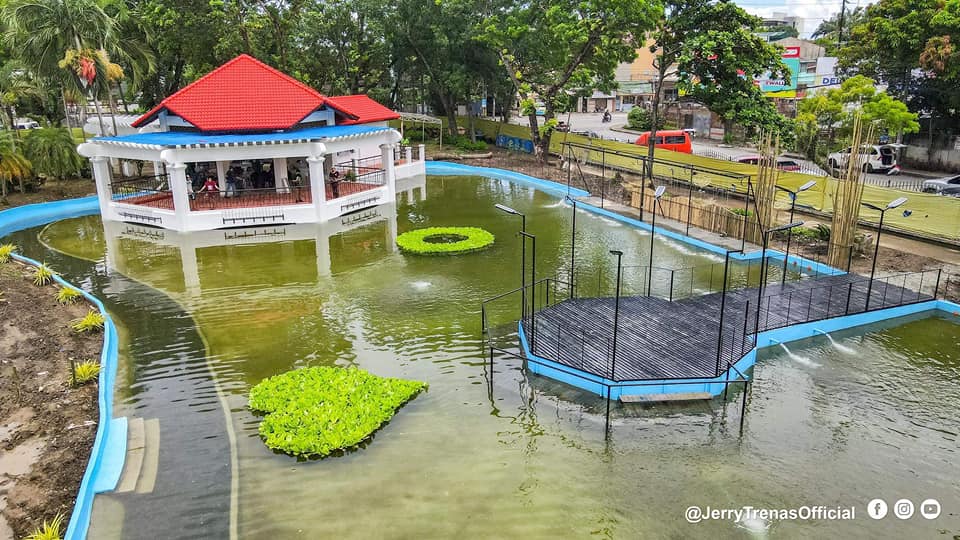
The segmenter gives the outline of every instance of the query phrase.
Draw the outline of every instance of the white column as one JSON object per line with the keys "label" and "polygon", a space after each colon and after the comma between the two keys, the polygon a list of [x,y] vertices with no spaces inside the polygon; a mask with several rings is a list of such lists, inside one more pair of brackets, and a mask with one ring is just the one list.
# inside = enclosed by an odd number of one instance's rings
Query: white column
{"label": "white column", "polygon": [[283,157],[284,158],[277,158],[273,159],[273,164],[272,168],[274,173],[276,191],[279,193],[289,193],[287,158]]}
{"label": "white column", "polygon": [[418,157],[419,161],[425,161],[425,145],[423,144],[419,144],[418,147]]}
{"label": "white column", "polygon": [[169,175],[169,183],[173,196],[175,216],[175,230],[186,231],[189,217],[189,205],[190,201],[188,191],[192,191],[192,187],[189,186],[186,174],[186,164],[181,162],[177,162],[172,164],[168,164],[167,168]]}
{"label": "white column", "polygon": [[413,159],[412,157],[413,155],[413,150],[411,146],[408,146],[404,148],[405,165],[406,164],[412,163]]}
{"label": "white column", "polygon": [[396,196],[396,183],[395,164],[393,158],[393,153],[394,143],[380,144],[381,154],[381,161],[385,170],[385,181],[388,188],[388,202],[394,201]]}
{"label": "white column", "polygon": [[102,156],[95,156],[90,159],[97,190],[101,215],[103,220],[113,220],[112,209],[110,205],[111,201],[111,187],[112,175],[110,159]]}
{"label": "white column", "polygon": [[324,210],[326,201],[325,190],[324,156],[310,156],[306,160],[308,164],[310,185],[312,201],[316,211],[317,221],[321,222],[325,220]]}
{"label": "white column", "polygon": [[229,161],[217,161],[216,165],[218,180],[218,187],[221,197],[225,197],[226,187],[226,173],[228,169],[231,162]]}

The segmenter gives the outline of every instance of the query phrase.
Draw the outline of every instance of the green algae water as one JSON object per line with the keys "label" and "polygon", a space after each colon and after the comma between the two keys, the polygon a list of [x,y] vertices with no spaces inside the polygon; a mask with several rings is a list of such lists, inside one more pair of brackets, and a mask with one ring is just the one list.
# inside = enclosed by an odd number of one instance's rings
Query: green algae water
{"label": "green algae water", "polygon": [[[429,177],[399,192],[397,203],[319,226],[275,226],[186,234],[78,217],[14,235],[30,256],[48,261],[68,278],[104,298],[123,335],[116,414],[142,418],[156,428],[157,455],[131,491],[97,496],[90,538],[226,538],[234,531],[241,538],[516,538],[523,537],[676,538],[949,537],[960,533],[960,476],[955,409],[960,400],[960,325],[946,317],[922,316],[857,329],[791,345],[791,352],[765,349],[755,370],[743,437],[739,436],[740,397],[682,406],[616,407],[610,434],[604,433],[604,401],[548,379],[525,375],[519,362],[499,359],[491,386],[481,341],[480,301],[520,285],[518,219],[493,208],[499,202],[527,214],[527,230],[536,235],[538,276],[554,275],[569,263],[571,208],[552,195],[507,182],[473,177]],[[256,431],[260,419],[245,408],[248,389],[267,376],[314,365],[358,366],[378,375],[424,380],[431,388],[406,405],[364,448],[338,457],[303,462],[266,449]],[[612,277],[610,249],[623,249],[625,265],[646,265],[650,234],[581,211],[577,216],[577,264]],[[480,226],[497,236],[490,250],[454,257],[419,257],[399,253],[392,240],[401,232],[428,226]],[[853,521],[710,520],[691,525],[685,518],[687,507],[738,508],[746,505],[759,508],[856,507]],[[865,504],[874,499],[938,499],[944,510],[937,520],[867,517]],[[677,268],[717,263],[717,256],[657,237],[654,247],[656,266]],[[713,279],[697,273],[692,288]]]}

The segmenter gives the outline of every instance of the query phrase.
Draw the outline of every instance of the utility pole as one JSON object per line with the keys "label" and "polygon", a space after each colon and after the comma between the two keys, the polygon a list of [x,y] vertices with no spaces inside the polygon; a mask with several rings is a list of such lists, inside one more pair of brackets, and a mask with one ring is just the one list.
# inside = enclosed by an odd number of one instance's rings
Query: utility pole
{"label": "utility pole", "polygon": [[842,37],[844,22],[845,10],[846,0],[842,0],[841,6],[841,10],[838,23],[838,31],[837,42],[838,50],[842,45]]}

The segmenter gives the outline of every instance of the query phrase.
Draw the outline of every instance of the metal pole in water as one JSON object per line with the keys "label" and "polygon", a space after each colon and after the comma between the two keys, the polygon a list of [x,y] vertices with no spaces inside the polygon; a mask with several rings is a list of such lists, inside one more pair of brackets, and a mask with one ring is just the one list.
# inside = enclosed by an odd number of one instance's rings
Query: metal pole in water
{"label": "metal pole in water", "polygon": [[619,311],[622,264],[622,258],[623,252],[618,250],[612,250],[609,252],[617,257],[617,272],[615,298],[615,308],[613,326],[612,359],[611,362],[611,379],[615,381],[615,371],[617,342],[617,338]]}
{"label": "metal pole in water", "polygon": [[742,436],[743,432],[747,399],[747,394],[749,386],[749,382],[745,380],[743,384],[743,398],[742,402],[741,411],[739,431],[740,436]]}

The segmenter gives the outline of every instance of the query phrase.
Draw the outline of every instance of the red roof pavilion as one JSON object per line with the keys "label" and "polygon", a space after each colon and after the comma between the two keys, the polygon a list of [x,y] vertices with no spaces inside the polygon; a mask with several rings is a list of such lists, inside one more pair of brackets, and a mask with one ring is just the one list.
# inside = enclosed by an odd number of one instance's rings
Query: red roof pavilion
{"label": "red roof pavilion", "polygon": [[139,128],[156,119],[163,110],[180,117],[203,132],[270,131],[291,129],[310,114],[326,105],[337,111],[338,124],[360,124],[400,118],[398,114],[364,95],[326,97],[310,87],[246,54],[242,54],[226,63],[165,99],[151,110],[130,125]]}

